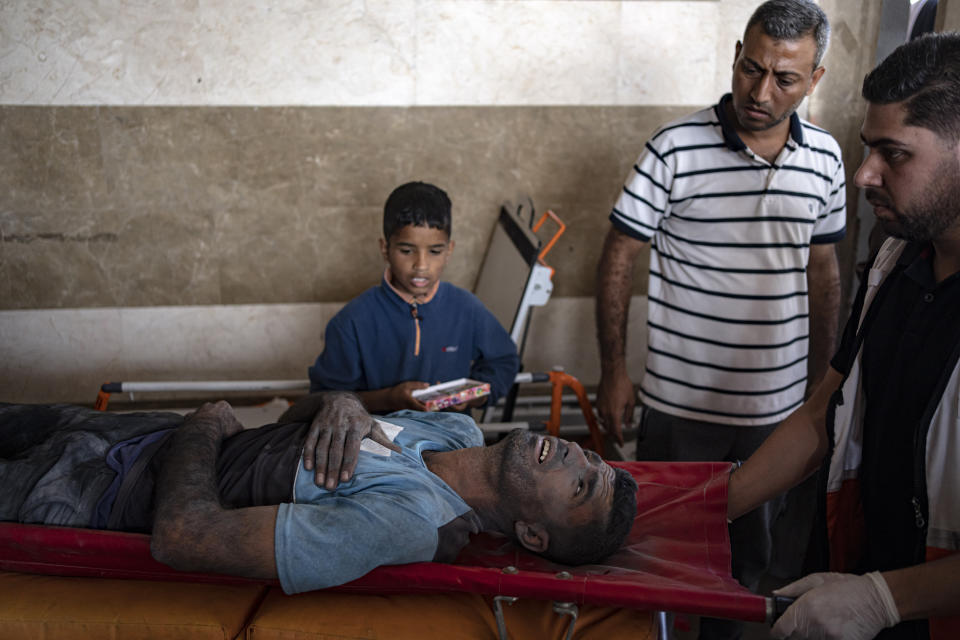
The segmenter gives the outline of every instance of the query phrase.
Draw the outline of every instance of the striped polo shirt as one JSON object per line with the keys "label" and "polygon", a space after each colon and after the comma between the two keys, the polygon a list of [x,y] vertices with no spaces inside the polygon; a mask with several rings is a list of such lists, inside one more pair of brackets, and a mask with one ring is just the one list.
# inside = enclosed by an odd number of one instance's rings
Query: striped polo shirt
{"label": "striped polo shirt", "polygon": [[834,243],[845,234],[845,177],[838,143],[827,133],[793,115],[790,120],[790,137],[772,165],[746,147],[725,115],[723,106],[730,98],[729,93],[716,105],[664,126],[650,139],[630,174],[610,217],[616,229],[651,244],[648,298],[648,354],[639,396],[645,405],[672,415],[728,425],[762,425],[780,421],[803,402],[807,370],[808,338],[807,268],[810,243]]}

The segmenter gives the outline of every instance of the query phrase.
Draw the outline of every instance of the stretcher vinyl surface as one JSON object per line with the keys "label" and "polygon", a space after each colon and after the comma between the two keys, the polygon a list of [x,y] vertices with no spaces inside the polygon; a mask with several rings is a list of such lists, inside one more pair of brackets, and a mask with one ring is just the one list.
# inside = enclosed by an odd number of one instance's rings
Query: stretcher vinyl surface
{"label": "stretcher vinyl surface", "polygon": [[[638,512],[627,544],[602,565],[570,567],[555,564],[525,552],[503,538],[486,534],[475,537],[453,564],[425,563],[380,567],[361,578],[335,589],[357,593],[420,593],[467,592],[650,610],[661,610],[763,622],[766,611],[765,599],[744,589],[731,577],[726,512],[727,483],[730,463],[666,463],[632,462],[613,464],[629,470],[638,482]],[[151,559],[148,535],[8,523],[0,523],[0,570],[57,575],[228,583],[252,582],[241,578],[176,571]]]}

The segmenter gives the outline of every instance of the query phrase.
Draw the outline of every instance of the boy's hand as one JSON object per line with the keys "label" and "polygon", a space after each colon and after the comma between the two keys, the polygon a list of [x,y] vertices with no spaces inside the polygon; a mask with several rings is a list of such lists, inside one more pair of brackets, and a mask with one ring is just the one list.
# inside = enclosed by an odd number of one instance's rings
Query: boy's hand
{"label": "boy's hand", "polygon": [[390,388],[389,396],[391,406],[396,407],[395,410],[408,409],[419,411],[427,411],[425,404],[411,395],[413,391],[430,387],[429,383],[417,381],[404,381]]}
{"label": "boy's hand", "polygon": [[315,484],[332,491],[339,483],[351,479],[356,467],[362,439],[366,437],[396,452],[400,452],[400,448],[387,438],[380,427],[364,408],[359,399],[351,393],[330,392],[314,418],[305,437],[303,454],[304,466],[307,470],[315,469]]}

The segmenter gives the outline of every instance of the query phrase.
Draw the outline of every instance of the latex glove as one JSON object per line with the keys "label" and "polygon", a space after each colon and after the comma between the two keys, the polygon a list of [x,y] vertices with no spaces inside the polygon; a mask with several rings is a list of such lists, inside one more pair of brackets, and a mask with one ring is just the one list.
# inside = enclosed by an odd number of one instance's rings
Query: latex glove
{"label": "latex glove", "polygon": [[351,393],[330,392],[315,416],[304,439],[303,457],[304,467],[308,470],[314,469],[316,485],[332,491],[340,481],[347,481],[352,477],[358,461],[361,441],[366,437],[398,453],[402,450],[388,438],[357,397]]}
{"label": "latex glove", "polygon": [[805,639],[868,640],[874,638],[882,629],[895,625],[901,620],[890,590],[878,571],[861,576],[836,573],[814,573],[773,592],[777,596],[799,597],[786,611],[773,627],[770,635],[778,640],[787,639]]}

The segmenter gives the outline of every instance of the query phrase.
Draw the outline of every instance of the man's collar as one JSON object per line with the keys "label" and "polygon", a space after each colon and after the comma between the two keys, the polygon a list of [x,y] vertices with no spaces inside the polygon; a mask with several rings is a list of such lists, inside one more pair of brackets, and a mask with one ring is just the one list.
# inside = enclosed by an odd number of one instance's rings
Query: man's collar
{"label": "man's collar", "polygon": [[[714,106],[714,110],[720,124],[722,133],[726,146],[733,151],[742,151],[747,149],[746,144],[742,141],[733,124],[727,116],[726,109],[727,104],[732,101],[732,94],[728,93],[721,97],[720,101]],[[789,125],[790,129],[790,136],[797,145],[802,145],[804,141],[803,129],[801,121],[795,111],[790,117]]]}
{"label": "man's collar", "polygon": [[906,266],[911,264],[919,258],[929,260],[933,253],[933,245],[929,242],[922,242],[908,241],[897,261],[900,265]]}
{"label": "man's collar", "polygon": [[897,261],[904,269],[905,275],[927,289],[932,289],[936,287],[936,280],[933,270],[933,245],[929,242],[908,242]]}
{"label": "man's collar", "polygon": [[742,151],[747,149],[747,147],[738,134],[727,116],[726,109],[727,104],[732,101],[732,94],[728,93],[721,97],[720,101],[714,106],[714,110],[721,126],[722,133],[726,146],[733,151]]}
{"label": "man's collar", "polygon": [[790,132],[791,138],[795,141],[798,146],[802,146],[804,143],[804,136],[802,123],[800,118],[795,111],[790,117]]}

